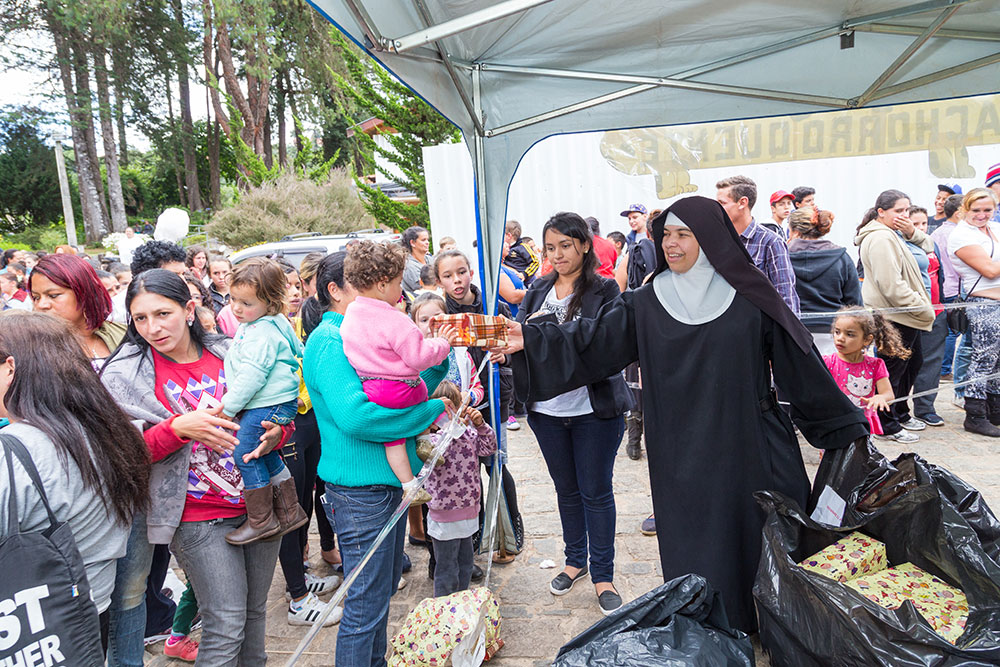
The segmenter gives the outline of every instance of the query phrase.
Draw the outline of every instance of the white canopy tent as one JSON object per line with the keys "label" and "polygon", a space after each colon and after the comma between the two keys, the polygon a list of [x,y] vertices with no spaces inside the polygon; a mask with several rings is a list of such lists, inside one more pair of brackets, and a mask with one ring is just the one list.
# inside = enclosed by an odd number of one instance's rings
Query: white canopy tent
{"label": "white canopy tent", "polygon": [[[522,156],[538,141],[555,134],[785,115],[942,99],[1000,91],[1000,0],[868,0],[729,2],[725,0],[349,0],[309,0],[323,15],[461,129],[471,150],[475,170],[481,265],[488,304],[493,301],[509,184]],[[553,178],[572,178],[572,163]]]}

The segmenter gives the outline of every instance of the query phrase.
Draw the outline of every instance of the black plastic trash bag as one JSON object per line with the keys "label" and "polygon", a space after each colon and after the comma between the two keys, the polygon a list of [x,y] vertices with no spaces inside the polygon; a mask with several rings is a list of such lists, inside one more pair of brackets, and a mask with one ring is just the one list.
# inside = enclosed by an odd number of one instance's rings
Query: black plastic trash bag
{"label": "black plastic trash bag", "polygon": [[[971,527],[950,502],[943,501],[935,485],[919,486],[871,513],[862,525],[836,528],[814,522],[792,501],[778,492],[758,492],[755,496],[767,515],[763,532],[762,553],[754,589],[760,626],[760,642],[769,653],[773,667],[806,667],[824,665],[913,667],[917,666],[1000,665],[1000,567],[987,555]],[[953,645],[936,633],[908,601],[897,609],[885,609],[844,585],[796,565],[855,529],[885,543],[889,564],[911,563],[961,589],[966,594],[970,610],[964,634]]]}
{"label": "black plastic trash bag", "polygon": [[666,583],[638,598],[592,626],[562,647],[554,663],[554,667],[586,667],[605,666],[646,667],[653,665],[715,667],[753,667],[755,654],[747,635],[730,627],[721,598],[701,575],[689,574]]}
{"label": "black plastic trash bag", "polygon": [[986,553],[1000,565],[1000,522],[986,503],[979,491],[946,469],[929,463],[916,454],[910,453],[903,454],[890,463],[866,438],[844,449],[826,451],[818,471],[808,509],[811,514],[819,503],[823,488],[828,487],[847,502],[840,525],[853,525],[863,523],[874,511],[913,489],[927,485],[935,487],[943,500],[953,505],[960,515],[967,521],[978,537]]}

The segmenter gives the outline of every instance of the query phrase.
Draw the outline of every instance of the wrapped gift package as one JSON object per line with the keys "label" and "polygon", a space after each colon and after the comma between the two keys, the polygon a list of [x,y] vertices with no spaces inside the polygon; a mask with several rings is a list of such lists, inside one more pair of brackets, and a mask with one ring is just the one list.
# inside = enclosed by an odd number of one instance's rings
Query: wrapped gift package
{"label": "wrapped gift package", "polygon": [[458,330],[459,340],[454,343],[455,346],[498,347],[506,345],[507,341],[507,329],[506,318],[499,316],[493,316],[471,313],[456,313],[458,314],[437,315],[431,319],[430,328],[432,335],[436,335],[442,326],[447,325],[453,326]]}
{"label": "wrapped gift package", "polygon": [[[488,588],[481,587],[457,592],[448,596],[424,599],[407,615],[398,633],[390,639],[393,653],[388,662],[389,667],[442,667],[449,665],[464,667],[472,664],[479,665],[483,659],[488,660],[504,645],[500,637],[501,619],[498,600]],[[477,662],[478,648],[484,653]]]}
{"label": "wrapped gift package", "polygon": [[802,568],[841,582],[849,581],[859,576],[884,570],[887,566],[885,545],[881,542],[855,531],[799,563]]}
{"label": "wrapped gift package", "polygon": [[969,611],[967,599],[963,592],[909,562],[872,574],[858,577],[845,584],[881,606],[892,609],[897,608],[909,600],[935,631],[954,644],[964,631]]}

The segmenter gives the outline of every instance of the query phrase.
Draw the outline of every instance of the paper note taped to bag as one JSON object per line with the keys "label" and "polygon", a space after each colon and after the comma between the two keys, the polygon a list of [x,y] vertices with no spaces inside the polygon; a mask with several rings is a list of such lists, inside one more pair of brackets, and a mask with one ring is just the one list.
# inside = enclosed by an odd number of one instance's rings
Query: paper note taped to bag
{"label": "paper note taped to bag", "polygon": [[499,316],[492,316],[470,313],[459,313],[457,314],[437,315],[431,319],[430,328],[432,335],[436,336],[442,326],[450,325],[456,328],[459,334],[459,340],[454,342],[454,346],[499,347],[506,345],[507,339],[506,318]]}

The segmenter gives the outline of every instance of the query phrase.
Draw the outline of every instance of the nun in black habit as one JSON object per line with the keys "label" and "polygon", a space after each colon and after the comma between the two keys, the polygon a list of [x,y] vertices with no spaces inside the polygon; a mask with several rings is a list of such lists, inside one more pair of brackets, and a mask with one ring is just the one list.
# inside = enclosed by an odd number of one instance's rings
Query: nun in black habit
{"label": "nun in black habit", "polygon": [[508,352],[512,353],[517,396],[525,402],[538,401],[607,378],[638,359],[643,370],[643,400],[651,491],[664,581],[692,572],[703,576],[721,593],[731,623],[748,633],[756,631],[757,623],[751,591],[760,555],[763,514],[751,495],[758,490],[778,490],[805,507],[809,491],[809,482],[791,421],[775,400],[771,379],[791,401],[791,415],[807,440],[818,449],[839,449],[868,434],[868,421],[837,387],[804,327],[751,260],[720,203],[700,196],[678,201],[651,222],[658,266],[648,283],[605,307],[596,317],[557,325],[550,322],[510,324]]}

